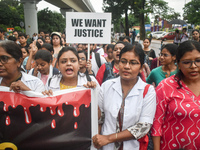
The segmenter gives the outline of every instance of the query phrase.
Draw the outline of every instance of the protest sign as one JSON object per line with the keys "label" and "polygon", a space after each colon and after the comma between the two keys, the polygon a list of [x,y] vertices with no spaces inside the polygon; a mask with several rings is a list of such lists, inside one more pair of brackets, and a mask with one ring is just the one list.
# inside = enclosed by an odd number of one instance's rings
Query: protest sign
{"label": "protest sign", "polygon": [[66,12],[66,42],[69,43],[84,43],[106,44],[111,43],[111,13],[96,13],[70,12]]}
{"label": "protest sign", "polygon": [[[88,89],[82,88],[78,88],[67,90],[62,90],[57,93],[55,92],[53,97],[35,97],[36,93],[31,91],[27,94],[31,97],[18,93],[2,91],[0,87],[0,145],[0,149],[12,148],[14,150],[46,150],[44,149],[53,150],[87,150],[91,148],[91,139],[92,135],[97,134],[97,111],[94,111],[93,117],[96,117],[92,119],[92,115],[91,110],[93,106],[98,104],[91,103],[94,96],[95,91]],[[96,127],[96,130],[91,129]]]}

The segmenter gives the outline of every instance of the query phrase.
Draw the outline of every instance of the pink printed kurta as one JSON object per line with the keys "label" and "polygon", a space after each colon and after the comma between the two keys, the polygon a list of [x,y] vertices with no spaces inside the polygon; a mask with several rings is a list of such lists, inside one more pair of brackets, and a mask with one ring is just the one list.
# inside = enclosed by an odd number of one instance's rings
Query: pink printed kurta
{"label": "pink printed kurta", "polygon": [[[157,108],[154,122],[152,128],[152,136],[161,136],[161,150],[169,150],[183,148],[189,150],[200,150],[200,96],[195,96],[191,90],[181,81],[180,82],[182,86],[180,89],[177,89],[179,86],[177,82],[178,79],[174,75],[164,80],[158,85],[156,89],[157,97]],[[199,89],[200,91],[200,86]]]}

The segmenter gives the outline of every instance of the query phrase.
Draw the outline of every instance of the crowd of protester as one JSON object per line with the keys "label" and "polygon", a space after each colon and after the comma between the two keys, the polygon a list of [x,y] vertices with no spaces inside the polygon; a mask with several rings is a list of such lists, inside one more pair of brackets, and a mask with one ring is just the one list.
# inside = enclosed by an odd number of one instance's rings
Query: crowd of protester
{"label": "crowd of protester", "polygon": [[58,32],[46,33],[42,31],[38,34],[34,34],[31,38],[25,34],[13,30],[13,35],[4,40],[0,30],[0,85],[9,87],[11,91],[17,92],[30,91],[41,92],[45,95],[53,95],[53,92],[60,90],[69,89],[81,86],[88,88],[96,88],[98,93],[99,133],[92,138],[94,146],[99,149],[110,150],[128,150],[132,149],[136,150],[147,149],[161,150],[178,149],[199,149],[200,145],[200,121],[199,117],[200,113],[200,90],[197,88],[200,87],[200,49],[199,30],[192,30],[193,40],[188,40],[185,28],[181,36],[177,31],[174,44],[166,44],[162,46],[159,56],[156,56],[155,51],[151,48],[151,39],[145,38],[143,42],[143,46],[132,38],[132,44],[129,37],[120,37],[118,41],[102,45],[90,44],[90,54],[88,59],[88,44],[76,43],[72,44],[66,43],[64,34]]}

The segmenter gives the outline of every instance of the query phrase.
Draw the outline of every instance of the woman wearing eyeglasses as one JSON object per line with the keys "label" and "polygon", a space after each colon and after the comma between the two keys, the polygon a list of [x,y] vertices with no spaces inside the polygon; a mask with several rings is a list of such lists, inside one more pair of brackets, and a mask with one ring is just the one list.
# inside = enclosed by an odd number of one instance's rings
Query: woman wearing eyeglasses
{"label": "woman wearing eyeglasses", "polygon": [[147,134],[150,129],[153,122],[156,104],[156,97],[155,92],[153,86],[148,87],[146,83],[142,81],[138,74],[142,71],[142,67],[144,62],[144,53],[141,47],[133,46],[131,44],[127,44],[121,51],[119,57],[119,77],[107,81],[102,84],[99,96],[99,105],[101,112],[105,114],[105,119],[101,129],[101,136],[99,133],[92,138],[95,148],[101,148],[101,146],[103,150],[112,150],[116,149],[121,150],[121,149],[128,150],[139,150],[143,144],[141,144],[136,140],[143,137]]}
{"label": "woman wearing eyeglasses", "polygon": [[22,56],[22,52],[20,48],[17,44],[12,41],[1,41],[0,44],[0,85],[10,87],[10,90],[12,90],[15,92],[28,91],[32,90],[33,91],[40,92],[45,90],[44,86],[41,80],[37,78],[27,74],[21,71]]}
{"label": "woman wearing eyeglasses", "polygon": [[177,67],[175,63],[176,59],[176,54],[177,48],[178,46],[174,44],[166,44],[166,45],[162,47],[160,55],[160,62],[162,66],[160,66],[152,70],[149,76],[147,77],[146,82],[150,84],[155,83],[155,87],[156,86],[164,79],[173,75],[177,73]]}
{"label": "woman wearing eyeglasses", "polygon": [[178,47],[176,56],[178,67],[178,73],[164,80],[160,83],[156,89],[157,99],[157,106],[155,118],[152,128],[152,133],[154,146],[154,150],[184,149],[196,150],[200,148],[200,131],[199,133],[200,125],[200,89],[199,91],[200,83],[200,43],[193,41],[185,41]]}
{"label": "woman wearing eyeglasses", "polygon": [[81,50],[82,51],[76,51],[78,52],[79,60],[79,64],[80,70],[79,68],[79,73],[82,73],[92,75],[94,76],[94,74],[91,68],[92,68],[92,65],[90,60],[87,61],[87,53],[86,52]]}

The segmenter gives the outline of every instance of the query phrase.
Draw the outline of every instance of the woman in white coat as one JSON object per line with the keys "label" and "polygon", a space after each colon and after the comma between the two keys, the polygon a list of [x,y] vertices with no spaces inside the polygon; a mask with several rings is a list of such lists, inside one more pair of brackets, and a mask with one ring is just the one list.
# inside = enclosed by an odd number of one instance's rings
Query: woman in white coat
{"label": "woman in white coat", "polygon": [[44,90],[45,89],[43,84],[41,80],[33,76],[27,74],[21,71],[22,56],[22,52],[20,48],[17,44],[12,41],[8,41],[1,41],[0,44],[0,85],[3,86],[10,87],[10,90],[13,90],[14,92],[31,91],[40,92]]}
{"label": "woman in white coat", "polygon": [[52,63],[52,56],[50,52],[46,50],[40,50],[35,54],[35,58],[34,58],[36,63],[35,68],[32,68],[29,72],[28,74],[33,75],[37,77],[41,80],[42,80],[43,84],[44,84],[46,89],[48,89],[48,87],[49,79],[53,77],[53,75],[59,74],[59,70],[57,68],[53,68]]}
{"label": "woman in white coat", "polygon": [[50,80],[48,84],[48,87],[49,91],[45,94],[52,94],[53,91],[55,91],[73,88],[85,85],[85,87],[89,87],[92,88],[96,87],[99,89],[100,87],[98,83],[94,77],[92,76],[81,75],[79,72],[79,57],[77,52],[75,48],[73,47],[63,47],[61,51],[59,53],[57,59],[60,74],[53,76]]}
{"label": "woman in white coat", "polygon": [[99,96],[99,106],[102,113],[105,117],[101,130],[101,134],[98,134],[93,137],[93,143],[96,148],[101,148],[104,150],[111,150],[115,149],[124,150],[139,150],[143,144],[140,144],[138,140],[146,135],[149,131],[153,122],[153,120],[156,108],[156,96],[155,91],[153,86],[147,86],[147,84],[141,80],[142,79],[138,76],[142,70],[144,59],[144,53],[142,49],[136,46],[135,47],[129,44],[122,49],[120,53],[119,72],[120,77],[110,80],[109,80],[102,84]]}

